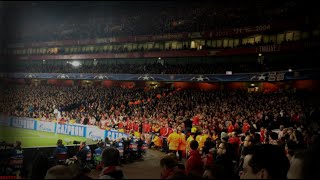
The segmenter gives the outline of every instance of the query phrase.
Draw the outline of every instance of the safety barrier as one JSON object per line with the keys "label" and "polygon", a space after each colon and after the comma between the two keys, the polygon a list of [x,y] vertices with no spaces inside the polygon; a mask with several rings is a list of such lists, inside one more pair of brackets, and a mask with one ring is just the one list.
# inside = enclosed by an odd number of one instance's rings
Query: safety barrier
{"label": "safety barrier", "polygon": [[4,116],[0,116],[0,126],[19,128],[39,131],[52,133],[55,134],[61,134],[73,136],[84,137],[89,138],[87,139],[98,140],[103,139],[103,140],[107,137],[111,140],[116,140],[117,138],[128,137],[127,133],[119,132],[116,130],[103,130],[99,128],[96,126],[82,125],[74,124],[59,124],[55,122],[52,122],[40,121],[30,118],[14,117]]}

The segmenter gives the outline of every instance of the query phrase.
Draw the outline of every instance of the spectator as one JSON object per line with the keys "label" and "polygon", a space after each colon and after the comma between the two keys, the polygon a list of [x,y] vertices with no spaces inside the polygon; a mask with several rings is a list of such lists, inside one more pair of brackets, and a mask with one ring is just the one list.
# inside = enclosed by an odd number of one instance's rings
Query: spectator
{"label": "spectator", "polygon": [[215,160],[214,161],[216,165],[220,165],[224,167],[224,174],[226,175],[225,177],[229,179],[232,178],[234,178],[234,173],[233,171],[234,169],[232,161],[234,157],[233,154],[231,147],[232,146],[224,142],[221,142],[218,147],[217,154],[217,156]]}
{"label": "spectator", "polygon": [[168,154],[160,160],[161,172],[161,176],[160,174],[161,179],[174,179],[172,178],[178,174],[181,175],[185,174],[183,172],[183,171],[178,168],[178,162],[175,154]]}
{"label": "spectator", "polygon": [[111,142],[107,136],[105,139],[105,147],[110,147],[111,146]]}
{"label": "spectator", "polygon": [[272,132],[269,136],[270,142],[269,140],[269,144],[276,145],[280,145],[278,141],[278,134],[276,132]]}
{"label": "spectator", "polygon": [[319,153],[320,145],[318,144],[314,144],[313,146],[306,150],[295,152],[290,162],[290,169],[288,170],[287,177],[289,179],[316,179],[320,177],[319,174],[319,166],[315,165],[320,159]]}
{"label": "spectator", "polygon": [[190,142],[190,146],[191,150],[189,156],[189,157],[186,163],[186,171],[187,175],[191,174],[197,176],[202,176],[203,172],[203,164],[200,153],[199,154],[198,147],[199,145],[197,141],[195,140],[194,140]]}
{"label": "spectator", "polygon": [[290,148],[287,152],[287,157],[290,162],[295,153],[295,151],[291,149]]}
{"label": "spectator", "polygon": [[23,159],[23,150],[21,146],[21,141],[16,141],[14,145],[13,149],[11,149],[10,156],[11,159]]}
{"label": "spectator", "polygon": [[44,179],[46,175],[47,172],[51,166],[51,165],[46,155],[42,152],[37,152],[35,157],[32,162],[31,173],[31,178],[34,179]]}
{"label": "spectator", "polygon": [[73,174],[71,169],[67,166],[61,165],[56,165],[58,166],[54,166],[50,168],[47,172],[47,173],[45,177],[45,179],[70,179],[74,178],[74,174]]}
{"label": "spectator", "polygon": [[97,156],[101,156],[102,153],[104,149],[104,142],[99,142],[98,144],[98,148],[95,149],[94,154]]}
{"label": "spectator", "polygon": [[244,144],[243,143],[244,147],[249,147],[255,145],[255,143],[256,143],[254,138],[252,137],[254,136],[247,135],[246,137],[245,135]]}
{"label": "spectator", "polygon": [[[286,174],[289,168],[289,162],[283,151],[278,146],[274,146],[269,144],[266,144],[262,145],[255,145],[253,148],[252,154],[249,154],[245,156],[243,166],[243,170],[240,174],[240,178],[243,179],[253,178],[260,179],[268,178],[269,179],[284,179],[286,178]],[[275,162],[274,159],[278,159]]]}
{"label": "spectator", "polygon": [[226,168],[220,165],[210,165],[212,166],[208,166],[205,171],[202,177],[204,179],[225,179],[225,175],[224,172],[225,174],[224,168]]}
{"label": "spectator", "polygon": [[56,157],[58,154],[67,154],[68,150],[68,148],[63,145],[63,142],[60,138],[57,142],[57,146],[54,152],[54,155],[52,156]]}
{"label": "spectator", "polygon": [[204,154],[208,154],[210,149],[211,149],[215,146],[214,145],[211,138],[209,136],[204,143],[204,147],[203,147],[202,151]]}
{"label": "spectator", "polygon": [[91,158],[91,151],[90,147],[85,143],[87,142],[81,142],[81,145],[80,143],[78,154],[77,152],[76,156],[74,156],[75,159],[80,161],[83,164],[90,160],[92,160],[87,158]]}
{"label": "spectator", "polygon": [[99,179],[127,179],[120,167],[120,155],[119,151],[115,148],[111,147],[109,147],[105,149],[104,150],[102,153],[102,162],[104,166],[104,168],[101,173]]}
{"label": "spectator", "polygon": [[203,159],[204,167],[206,168],[213,165],[214,163],[215,156],[214,153],[214,149],[212,148],[208,151],[207,155],[206,153]]}

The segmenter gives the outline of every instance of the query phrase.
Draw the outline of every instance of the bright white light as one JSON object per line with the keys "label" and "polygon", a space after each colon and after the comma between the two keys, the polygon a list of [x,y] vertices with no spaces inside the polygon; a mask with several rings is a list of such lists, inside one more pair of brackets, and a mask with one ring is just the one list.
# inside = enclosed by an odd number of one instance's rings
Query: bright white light
{"label": "bright white light", "polygon": [[74,67],[78,67],[82,64],[80,62],[76,61],[75,61],[71,63]]}
{"label": "bright white light", "polygon": [[251,84],[251,86],[254,86],[254,84]]}
{"label": "bright white light", "polygon": [[260,58],[262,55],[260,52],[259,54]]}
{"label": "bright white light", "polygon": [[161,57],[157,58],[160,60],[161,60]]}
{"label": "bright white light", "polygon": [[292,69],[288,69],[289,72],[292,72]]}
{"label": "bright white light", "polygon": [[45,60],[42,61],[45,62]]}

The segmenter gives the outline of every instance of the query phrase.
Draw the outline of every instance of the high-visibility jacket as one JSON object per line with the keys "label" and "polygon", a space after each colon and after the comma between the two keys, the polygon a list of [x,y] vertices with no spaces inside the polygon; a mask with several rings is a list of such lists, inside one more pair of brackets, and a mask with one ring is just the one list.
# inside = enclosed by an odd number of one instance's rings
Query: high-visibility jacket
{"label": "high-visibility jacket", "polygon": [[156,135],[152,141],[153,143],[154,141],[155,146],[160,147],[162,146],[162,142],[161,138],[160,138],[157,136]]}
{"label": "high-visibility jacket", "polygon": [[198,142],[199,146],[198,145],[198,150],[202,150],[200,149],[204,146],[201,146],[202,138],[203,140],[203,135],[197,135],[195,140]]}
{"label": "high-visibility jacket", "polygon": [[135,138],[136,137],[140,137],[140,132],[136,131],[134,133]]}
{"label": "high-visibility jacket", "polygon": [[201,137],[200,141],[199,146],[200,149],[204,147],[204,143],[209,136],[206,134],[205,134]]}
{"label": "high-visibility jacket", "polygon": [[197,135],[195,140],[198,142],[199,145],[201,140],[202,136],[203,135]]}
{"label": "high-visibility jacket", "polygon": [[190,146],[190,142],[194,140],[193,136],[189,136],[186,142],[186,146],[187,144],[186,148],[188,152],[191,150]]}
{"label": "high-visibility jacket", "polygon": [[178,150],[178,149],[180,142],[180,135],[175,132],[174,132],[169,135],[167,141],[168,139],[169,149],[170,150]]}
{"label": "high-visibility jacket", "polygon": [[191,133],[196,133],[197,132],[197,128],[196,127],[192,127],[191,129]]}
{"label": "high-visibility jacket", "polygon": [[186,137],[184,133],[180,133],[179,135],[180,139],[180,141],[179,145],[178,150],[185,151],[186,149]]}

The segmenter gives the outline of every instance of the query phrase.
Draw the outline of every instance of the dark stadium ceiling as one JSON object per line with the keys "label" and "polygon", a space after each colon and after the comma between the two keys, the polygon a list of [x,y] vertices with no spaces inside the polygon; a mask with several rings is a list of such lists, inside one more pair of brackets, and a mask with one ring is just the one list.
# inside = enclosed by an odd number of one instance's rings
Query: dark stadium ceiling
{"label": "dark stadium ceiling", "polygon": [[243,1],[235,0],[211,1],[208,0],[204,1],[141,1],[0,1],[0,7],[6,9],[6,12],[12,12],[16,10],[20,12],[23,8],[23,11],[45,11],[49,10],[57,12],[69,13],[78,12],[84,12],[92,10],[94,11],[98,10],[106,11],[111,10],[115,11],[120,10],[135,11],[136,9],[155,10],[161,10],[164,8],[173,8],[176,10],[180,8],[184,8],[190,7],[194,8],[199,7],[214,7],[219,9],[239,7],[243,7],[248,8],[248,11],[253,11],[257,8],[266,8],[287,6],[283,4],[291,4],[295,5],[301,1],[299,0],[287,0],[283,1],[267,0],[269,1],[261,0],[253,0]]}
{"label": "dark stadium ceiling", "polygon": [[133,7],[131,6],[138,7],[136,6],[154,5],[156,4],[157,6],[162,5],[174,4],[178,2],[174,1],[144,1],[4,1],[6,2],[2,2],[3,6],[4,7],[25,8],[44,8],[51,7],[49,8],[58,7],[56,8],[68,6],[69,7],[95,7],[102,6],[107,7],[105,6],[112,7]]}
{"label": "dark stadium ceiling", "polygon": [[214,1],[210,1],[205,1],[164,1],[1,1],[2,5],[0,7],[23,8],[46,8],[51,7],[49,8],[70,7],[97,7],[101,6],[105,8],[108,7],[116,8],[117,7],[121,8],[128,7],[128,8],[133,7],[158,6],[156,7],[169,6],[181,7],[190,6],[202,6],[204,7],[208,5],[220,6],[221,5],[228,7],[237,6],[245,6],[268,5],[273,5],[277,6],[282,4],[283,2],[287,2],[291,3],[299,0],[288,0],[281,2],[273,0],[263,1],[265,0],[252,0],[244,1],[232,0]]}

